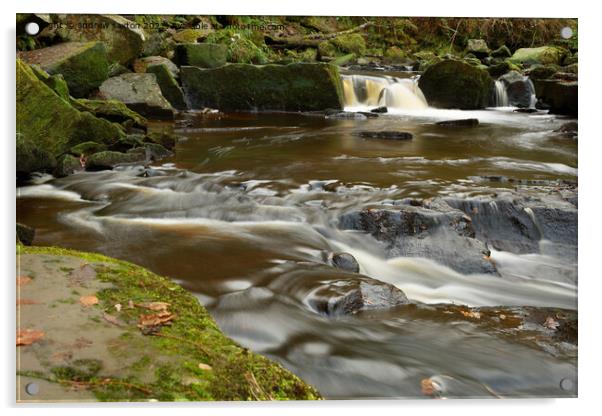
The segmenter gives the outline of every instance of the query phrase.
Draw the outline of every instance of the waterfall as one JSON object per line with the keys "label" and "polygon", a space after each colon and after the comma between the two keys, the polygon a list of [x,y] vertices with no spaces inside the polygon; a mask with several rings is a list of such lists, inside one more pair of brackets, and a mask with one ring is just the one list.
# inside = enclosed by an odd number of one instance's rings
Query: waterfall
{"label": "waterfall", "polygon": [[389,76],[344,75],[343,75],[342,80],[344,92],[345,107],[372,107],[385,106],[391,109],[399,109],[408,110],[425,109],[429,106],[422,92],[418,86],[418,80],[416,77],[410,78],[400,78]]}
{"label": "waterfall", "polygon": [[530,101],[529,108],[535,108],[536,102],[537,104],[537,99],[534,85],[530,78],[527,76],[525,76],[525,82],[530,92]]}
{"label": "waterfall", "polygon": [[494,99],[494,107],[505,107],[509,106],[509,102],[505,82],[499,80],[495,80]]}

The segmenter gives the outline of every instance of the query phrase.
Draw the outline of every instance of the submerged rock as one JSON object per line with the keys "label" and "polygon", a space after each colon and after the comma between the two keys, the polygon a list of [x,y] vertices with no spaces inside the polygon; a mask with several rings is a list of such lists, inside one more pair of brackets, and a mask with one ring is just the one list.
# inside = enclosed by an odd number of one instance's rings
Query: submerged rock
{"label": "submerged rock", "polygon": [[410,132],[392,131],[362,131],[355,134],[363,138],[372,139],[395,140],[410,140],[414,137]]}
{"label": "submerged rock", "polygon": [[76,97],[86,96],[90,91],[98,87],[108,77],[109,63],[107,59],[107,52],[104,44],[100,42],[89,42],[85,43],[75,42],[68,42],[32,51],[19,53],[19,57],[30,64],[36,64],[50,74],[61,74],[68,86],[70,94]]}
{"label": "submerged rock", "polygon": [[474,118],[469,118],[471,119],[448,120],[437,122],[435,124],[440,126],[453,127],[475,127],[479,125],[479,120]]}
{"label": "submerged rock", "polygon": [[529,78],[524,76],[517,71],[513,70],[500,77],[499,80],[503,82],[505,86],[509,105],[524,108],[529,108],[531,105],[534,92],[534,88],[532,83]]}
{"label": "submerged rock", "polygon": [[172,120],[175,116],[171,105],[162,94],[158,84],[156,75],[147,73],[143,74],[134,73],[130,73],[107,79],[100,87],[100,94],[107,99],[113,99],[121,101],[134,111],[146,117],[153,119],[165,119]]}
{"label": "submerged rock", "polygon": [[371,110],[369,110],[373,113],[379,113],[381,114],[386,113],[388,112],[388,108],[385,106],[382,106],[375,108]]}
{"label": "submerged rock", "polygon": [[331,253],[328,258],[331,264],[341,270],[353,273],[359,273],[360,269],[359,263],[357,261],[351,254],[347,253]]}
{"label": "submerged rock", "polygon": [[248,64],[231,64],[213,69],[204,69],[186,66],[182,67],[180,76],[184,92],[192,109],[209,107],[224,111],[245,110],[264,110],[307,111],[343,108],[343,95],[340,77],[336,66],[320,63],[295,63],[287,65],[276,65],[272,64],[260,66]]}
{"label": "submerged rock", "polygon": [[345,214],[340,218],[339,228],[357,230],[366,232],[385,245],[388,257],[422,257],[434,260],[464,274],[475,273],[497,273],[495,266],[484,255],[488,249],[485,243],[476,239],[471,219],[465,213],[446,204],[442,200],[436,199],[422,206],[404,205],[394,208],[369,208]]}
{"label": "submerged rock", "polygon": [[447,60],[430,66],[420,78],[419,86],[430,106],[442,108],[475,109],[480,109],[488,106],[493,88],[493,80],[486,70],[455,60]]}
{"label": "submerged rock", "polygon": [[328,281],[311,292],[307,300],[308,305],[317,312],[332,316],[354,314],[366,310],[375,310],[386,309],[410,303],[404,292],[392,285],[370,278],[361,276],[347,279],[340,279]]}

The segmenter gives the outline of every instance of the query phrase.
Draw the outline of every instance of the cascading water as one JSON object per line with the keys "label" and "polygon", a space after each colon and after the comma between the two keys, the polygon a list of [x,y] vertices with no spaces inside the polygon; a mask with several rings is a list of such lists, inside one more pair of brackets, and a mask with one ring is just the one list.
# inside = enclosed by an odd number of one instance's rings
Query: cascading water
{"label": "cascading water", "polygon": [[537,99],[534,85],[528,76],[521,76],[517,73],[510,77],[503,76],[494,82],[493,101],[493,107],[517,107],[534,109],[537,102]]}
{"label": "cascading water", "polygon": [[494,86],[494,107],[508,107],[509,105],[508,95],[506,89],[506,84],[500,80],[496,80]]}
{"label": "cascading water", "polygon": [[427,102],[422,92],[418,86],[417,78],[400,78],[388,76],[342,75],[342,79],[344,91],[345,107],[371,107],[384,106],[395,109],[412,110],[426,109],[428,106]]}

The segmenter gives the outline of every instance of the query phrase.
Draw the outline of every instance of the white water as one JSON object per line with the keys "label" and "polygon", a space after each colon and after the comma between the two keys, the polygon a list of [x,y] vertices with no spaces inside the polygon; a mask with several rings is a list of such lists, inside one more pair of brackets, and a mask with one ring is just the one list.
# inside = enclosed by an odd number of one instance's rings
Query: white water
{"label": "white water", "polygon": [[507,96],[506,86],[504,82],[496,79],[494,86],[494,107],[508,107],[509,105],[508,94]]}
{"label": "white water", "polygon": [[345,101],[345,108],[350,107],[368,107],[372,108],[380,106],[385,106],[390,109],[411,110],[420,110],[428,108],[427,102],[422,92],[418,86],[417,78],[401,78],[386,76],[342,75]]}

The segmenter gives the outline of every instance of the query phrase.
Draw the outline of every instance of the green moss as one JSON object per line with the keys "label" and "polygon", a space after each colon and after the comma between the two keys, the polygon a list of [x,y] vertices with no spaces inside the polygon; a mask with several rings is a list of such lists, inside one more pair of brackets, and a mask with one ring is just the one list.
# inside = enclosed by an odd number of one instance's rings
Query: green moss
{"label": "green moss", "polygon": [[126,122],[130,120],[136,125],[140,127],[147,127],[147,119],[142,116],[128,107],[120,101],[116,100],[100,100],[78,99],[71,99],[70,102],[73,106],[80,111],[86,111],[96,116],[113,122],[122,123]]}
{"label": "green moss", "polygon": [[40,147],[33,141],[28,139],[20,134],[16,134],[16,168],[17,174],[26,174],[35,171],[49,171],[55,168],[57,164],[56,160],[52,154]]}
{"label": "green moss", "polygon": [[113,143],[126,135],[121,127],[106,120],[100,119],[87,112],[79,112],[44,83],[37,78],[30,66],[17,59],[17,85],[16,92],[17,116],[16,120],[17,132],[21,134],[22,139],[27,140],[40,149],[54,156],[60,155],[76,144],[85,141],[92,140],[102,143]]}
{"label": "green moss", "polygon": [[329,108],[342,108],[342,88],[337,66],[320,63],[296,63],[287,65],[272,65],[258,66],[243,64],[231,64],[217,69],[207,70],[191,67],[183,67],[181,71],[182,85],[192,108],[210,107],[226,111],[233,110],[273,110],[298,111],[323,110]]}
{"label": "green moss", "polygon": [[183,29],[178,31],[172,35],[173,40],[178,43],[195,43],[198,39],[207,35],[207,33],[205,30],[188,28],[189,29]]}
{"label": "green moss", "polygon": [[163,95],[170,103],[173,107],[179,110],[184,110],[187,108],[182,91],[176,80],[165,63],[160,65],[152,65],[147,68],[146,72],[155,74],[159,86]]}
{"label": "green moss", "polygon": [[226,45],[226,58],[228,62],[235,63],[244,63],[263,64],[269,62],[268,51],[269,51],[264,42],[263,37],[257,37],[258,32],[245,30],[237,31],[233,29],[222,29],[212,33],[207,37],[206,42],[210,43]]}
{"label": "green moss", "polygon": [[199,44],[195,43],[187,43],[185,44],[177,44],[175,50],[175,61],[180,65],[189,65],[204,68],[213,68],[221,66],[225,64],[227,59],[227,49],[223,44],[203,43]]}
{"label": "green moss", "polygon": [[[74,256],[93,265],[99,280],[113,284],[111,288],[97,293],[100,301],[99,308],[106,310],[112,309],[115,304],[127,305],[130,300],[137,304],[144,302],[160,301],[170,303],[169,311],[177,315],[170,326],[162,326],[156,336],[149,335],[142,338],[147,344],[145,349],[132,341],[141,336],[126,331],[122,336],[124,345],[129,346],[129,352],[151,349],[155,353],[145,353],[130,365],[131,370],[140,371],[154,365],[154,377],[145,381],[134,375],[117,379],[98,376],[100,368],[89,363],[74,363],[68,367],[56,367],[50,380],[54,382],[83,380],[100,401],[146,400],[150,398],[162,400],[277,400],[312,400],[320,398],[319,394],[311,387],[279,365],[238,345],[224,335],[206,310],[194,296],[172,281],[154,274],[130,263],[91,253],[80,252],[54,247],[28,247],[17,245],[18,254],[39,254],[63,256]],[[140,314],[149,312],[137,307],[121,309],[119,318],[137,332],[135,325]],[[199,368],[199,362],[211,366],[211,370]]]}
{"label": "green moss", "polygon": [[511,62],[533,65],[534,64],[553,64],[560,65],[567,54],[566,50],[556,47],[546,46],[535,48],[523,48],[516,50],[510,59]]}
{"label": "green moss", "polygon": [[366,44],[364,38],[361,34],[357,33],[351,34],[338,36],[331,41],[336,48],[340,51],[346,53],[353,53],[357,56],[363,56],[366,51]]}
{"label": "green moss", "polygon": [[72,147],[69,152],[74,155],[79,156],[83,154],[88,155],[106,150],[106,146],[105,145],[90,141],[84,142]]}

